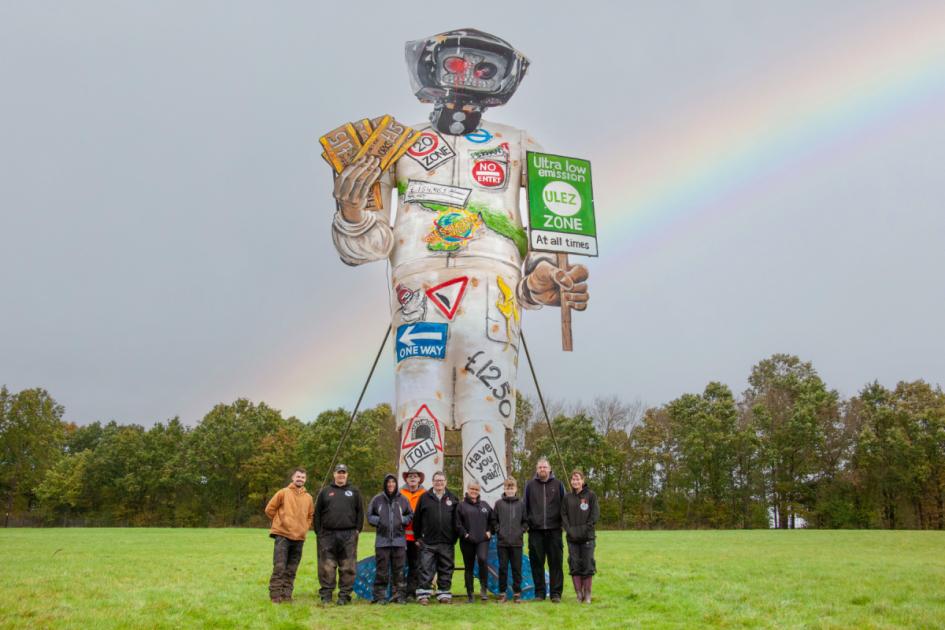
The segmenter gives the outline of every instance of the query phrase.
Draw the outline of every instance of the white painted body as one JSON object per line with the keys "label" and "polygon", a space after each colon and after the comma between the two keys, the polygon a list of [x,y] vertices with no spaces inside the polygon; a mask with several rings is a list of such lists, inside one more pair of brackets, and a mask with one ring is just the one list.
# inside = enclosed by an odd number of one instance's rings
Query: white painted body
{"label": "white painted body", "polygon": [[[427,136],[381,177],[385,201],[393,185],[398,187],[398,210],[392,227],[389,209],[368,213],[359,225],[346,222],[338,212],[333,222],[333,240],[344,262],[354,265],[389,257],[391,264],[391,306],[396,365],[396,419],[402,434],[400,473],[412,467],[422,471],[427,480],[444,467],[444,429],[462,429],[464,488],[472,479],[481,482],[483,498],[491,503],[500,497],[506,473],[506,433],[514,423],[522,292],[520,284],[525,242],[519,205],[526,150],[541,150],[522,130],[483,121],[480,134]],[[444,356],[411,355],[401,358],[400,353],[436,350],[434,339],[442,333],[447,337]],[[453,232],[443,218],[448,215],[464,228]],[[432,135],[429,123],[414,128]],[[438,291],[435,287],[451,281],[456,282]]]}

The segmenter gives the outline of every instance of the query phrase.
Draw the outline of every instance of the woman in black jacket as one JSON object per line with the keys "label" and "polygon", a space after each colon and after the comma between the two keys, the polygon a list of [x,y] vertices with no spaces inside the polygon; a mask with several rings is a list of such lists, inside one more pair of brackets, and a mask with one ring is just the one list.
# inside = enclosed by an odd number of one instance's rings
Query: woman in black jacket
{"label": "woman in black jacket", "polygon": [[488,601],[488,570],[487,559],[490,539],[495,530],[495,518],[493,510],[489,505],[480,499],[480,485],[474,481],[468,485],[466,496],[456,509],[456,528],[459,536],[461,553],[463,557],[465,582],[468,603],[473,603],[473,579],[474,561],[479,564],[480,596],[482,601]]}
{"label": "woman in black jacket", "polygon": [[591,603],[592,577],[597,571],[594,557],[595,543],[595,525],[601,515],[596,495],[587,487],[582,470],[573,470],[570,480],[571,491],[566,494],[562,503],[561,512],[562,523],[566,533],[569,551],[569,570],[579,603]]}

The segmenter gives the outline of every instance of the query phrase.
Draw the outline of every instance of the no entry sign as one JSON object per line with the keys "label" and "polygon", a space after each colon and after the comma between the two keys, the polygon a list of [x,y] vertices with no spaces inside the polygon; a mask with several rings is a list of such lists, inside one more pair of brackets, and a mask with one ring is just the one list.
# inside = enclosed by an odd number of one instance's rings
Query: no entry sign
{"label": "no entry sign", "polygon": [[598,256],[590,161],[582,159],[535,152],[527,152],[528,193],[530,225],[530,243],[532,251],[546,251],[591,256]]}

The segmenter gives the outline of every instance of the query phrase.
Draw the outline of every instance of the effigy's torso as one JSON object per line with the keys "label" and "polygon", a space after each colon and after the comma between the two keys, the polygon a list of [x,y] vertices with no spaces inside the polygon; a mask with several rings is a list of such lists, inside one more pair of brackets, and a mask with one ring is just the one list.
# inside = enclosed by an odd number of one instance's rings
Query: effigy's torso
{"label": "effigy's torso", "polygon": [[390,258],[395,273],[410,273],[418,264],[428,270],[432,259],[442,259],[442,266],[474,266],[493,261],[518,271],[527,249],[527,239],[519,211],[522,166],[529,141],[523,131],[514,128],[484,121],[480,129],[463,137],[439,133],[428,124],[416,126],[424,135],[395,165],[394,178],[398,193],[398,205],[394,227],[394,243]]}

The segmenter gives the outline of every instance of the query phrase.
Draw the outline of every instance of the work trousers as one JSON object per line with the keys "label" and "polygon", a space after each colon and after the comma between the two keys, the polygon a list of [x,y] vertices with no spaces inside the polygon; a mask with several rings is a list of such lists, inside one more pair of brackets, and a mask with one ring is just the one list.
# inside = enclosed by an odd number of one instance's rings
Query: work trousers
{"label": "work trousers", "polygon": [[404,565],[406,557],[406,550],[402,547],[381,547],[375,549],[376,573],[373,590],[373,600],[379,601],[387,599],[388,584],[391,586],[391,598],[402,600],[406,597],[405,590]]}
{"label": "work trousers", "polygon": [[498,546],[497,549],[498,556],[499,590],[499,595],[506,595],[508,582],[509,565],[511,565],[512,583],[512,591],[514,595],[521,595],[522,569],[522,562],[523,552],[522,547]]}
{"label": "work trousers", "polygon": [[544,530],[528,530],[529,558],[535,589],[536,599],[544,599],[546,595],[546,588],[544,572],[544,566],[547,559],[550,582],[550,596],[560,598],[563,591],[563,545],[561,528]]}
{"label": "work trousers", "polygon": [[474,563],[478,563],[479,569],[479,577],[481,588],[484,592],[488,587],[488,568],[487,564],[489,545],[489,540],[478,543],[472,542],[465,540],[460,540],[460,548],[464,565],[464,574],[465,586],[467,594],[471,594],[474,589]]}
{"label": "work trousers", "polygon": [[450,600],[452,575],[454,568],[454,544],[423,544],[420,553],[420,582],[417,589],[417,598],[428,597],[434,592],[432,588],[434,573],[436,574],[436,596],[438,600]]}
{"label": "work trousers", "polygon": [[270,599],[286,599],[291,598],[293,591],[295,578],[302,554],[304,540],[296,541],[282,536],[274,535],[273,569],[269,585]]}
{"label": "work trousers", "polygon": [[319,594],[322,599],[331,599],[336,583],[336,571],[340,599],[350,600],[355,580],[358,533],[356,529],[324,530],[318,534],[317,544],[318,552],[318,574],[320,585]]}
{"label": "work trousers", "polygon": [[595,546],[595,541],[592,540],[581,543],[568,542],[569,556],[569,574],[573,576],[593,576],[596,572],[596,565],[594,556]]}
{"label": "work trousers", "polygon": [[420,553],[416,541],[407,540],[406,547],[407,576],[406,581],[406,595],[409,597],[415,597],[419,581],[420,569]]}

